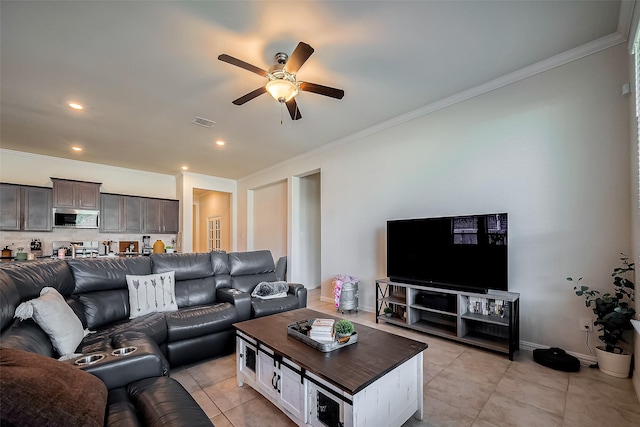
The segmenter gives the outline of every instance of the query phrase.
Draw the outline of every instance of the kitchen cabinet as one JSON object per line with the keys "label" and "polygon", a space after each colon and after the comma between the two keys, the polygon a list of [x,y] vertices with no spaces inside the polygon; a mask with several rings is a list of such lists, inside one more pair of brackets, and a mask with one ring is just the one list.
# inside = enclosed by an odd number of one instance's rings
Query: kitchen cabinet
{"label": "kitchen cabinet", "polygon": [[113,194],[101,194],[100,215],[100,232],[121,232],[121,196]]}
{"label": "kitchen cabinet", "polygon": [[143,204],[143,231],[146,233],[155,233],[176,234],[178,231],[179,215],[179,202],[176,200],[169,200],[145,198]]}
{"label": "kitchen cabinet", "polygon": [[19,186],[7,184],[0,184],[0,229],[8,231],[21,229],[21,187]]}
{"label": "kitchen cabinet", "polygon": [[22,187],[23,209],[23,230],[28,231],[52,231],[52,189],[48,188],[32,187]]}
{"label": "kitchen cabinet", "polygon": [[177,200],[169,200],[103,193],[101,197],[100,210],[101,214],[100,231],[106,233],[113,232],[167,234],[174,234],[178,232],[179,215],[178,211],[179,205]]}
{"label": "kitchen cabinet", "polygon": [[100,206],[100,183],[95,183],[51,178],[53,183],[53,205],[57,208],[66,208],[83,209],[98,210]]}
{"label": "kitchen cabinet", "polygon": [[44,187],[22,186],[13,184],[0,184],[0,230],[7,231],[52,231],[52,188]]}
{"label": "kitchen cabinet", "polygon": [[138,197],[122,196],[122,210],[123,214],[122,223],[124,232],[133,232],[137,233],[142,232],[142,203],[143,199]]}
{"label": "kitchen cabinet", "polygon": [[139,197],[122,195],[110,194],[101,194],[100,213],[101,211],[101,223],[100,228],[101,232],[117,232],[138,233],[142,232],[142,203],[144,199]]}

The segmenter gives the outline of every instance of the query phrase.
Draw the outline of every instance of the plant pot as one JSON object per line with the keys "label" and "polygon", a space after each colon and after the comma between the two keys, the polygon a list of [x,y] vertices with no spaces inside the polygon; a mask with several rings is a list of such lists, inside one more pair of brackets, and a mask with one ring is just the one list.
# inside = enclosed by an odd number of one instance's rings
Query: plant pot
{"label": "plant pot", "polygon": [[353,334],[341,334],[337,333],[336,335],[338,343],[344,343],[349,342],[350,339]]}
{"label": "plant pot", "polygon": [[385,313],[384,315],[389,318],[393,316],[393,313]]}
{"label": "plant pot", "polygon": [[606,352],[602,346],[597,346],[596,349],[597,360],[600,371],[608,375],[620,378],[627,378],[629,375],[632,354],[625,352],[621,354],[617,353]]}

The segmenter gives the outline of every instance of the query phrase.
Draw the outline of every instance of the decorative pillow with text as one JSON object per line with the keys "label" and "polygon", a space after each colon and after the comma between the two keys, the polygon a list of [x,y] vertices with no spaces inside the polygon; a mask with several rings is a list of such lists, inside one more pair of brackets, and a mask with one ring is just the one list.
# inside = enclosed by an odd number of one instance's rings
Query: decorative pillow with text
{"label": "decorative pillow with text", "polygon": [[140,276],[132,275],[127,275],[126,278],[129,294],[130,319],[142,316],[150,313],[159,312],[176,311],[178,308],[175,298],[175,272],[172,271],[164,273]]}

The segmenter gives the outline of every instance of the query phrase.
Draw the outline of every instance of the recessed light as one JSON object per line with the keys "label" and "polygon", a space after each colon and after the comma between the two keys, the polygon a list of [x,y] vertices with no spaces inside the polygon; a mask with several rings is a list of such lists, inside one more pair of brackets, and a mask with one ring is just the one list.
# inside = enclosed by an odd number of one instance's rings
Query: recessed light
{"label": "recessed light", "polygon": [[225,144],[225,142],[221,140],[217,140],[219,141],[216,141],[216,145],[220,146],[224,146]]}
{"label": "recessed light", "polygon": [[181,169],[186,171],[187,170],[190,168],[187,166],[182,166]]}
{"label": "recessed light", "polygon": [[74,151],[79,152],[83,151],[83,148],[78,146],[73,146],[70,148]]}
{"label": "recessed light", "polygon": [[67,105],[71,108],[77,110],[83,110],[84,108],[84,106],[76,102],[72,101],[70,102],[68,102]]}

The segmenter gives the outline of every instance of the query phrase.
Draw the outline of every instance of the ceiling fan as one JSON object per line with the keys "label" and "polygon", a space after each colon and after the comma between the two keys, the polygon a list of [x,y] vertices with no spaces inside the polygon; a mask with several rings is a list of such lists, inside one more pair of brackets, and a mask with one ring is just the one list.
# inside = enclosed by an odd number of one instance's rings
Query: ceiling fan
{"label": "ceiling fan", "polygon": [[299,90],[316,93],[338,99],[342,99],[344,95],[343,90],[308,82],[298,81],[295,74],[313,53],[314,49],[306,43],[299,42],[290,57],[285,53],[280,52],[275,55],[276,63],[267,71],[226,54],[219,55],[218,59],[260,75],[269,79],[265,85],[233,101],[234,105],[242,105],[268,91],[278,102],[286,105],[292,120],[300,120],[302,116],[297,105],[295,98]]}

